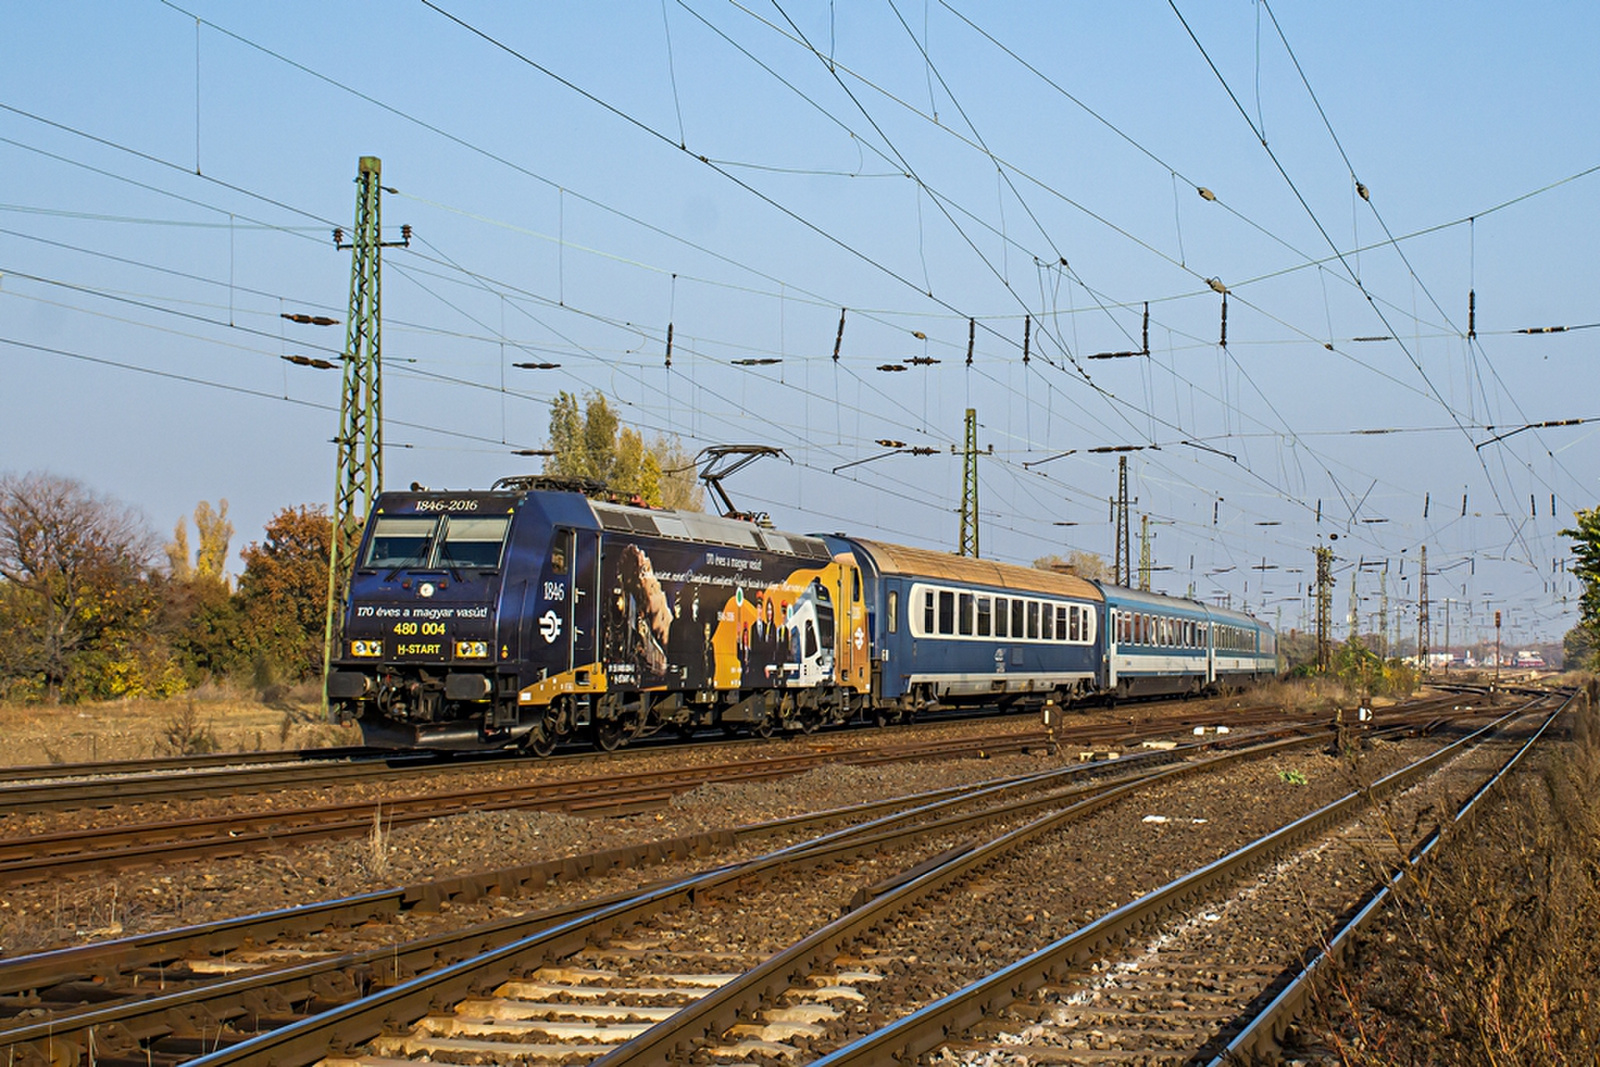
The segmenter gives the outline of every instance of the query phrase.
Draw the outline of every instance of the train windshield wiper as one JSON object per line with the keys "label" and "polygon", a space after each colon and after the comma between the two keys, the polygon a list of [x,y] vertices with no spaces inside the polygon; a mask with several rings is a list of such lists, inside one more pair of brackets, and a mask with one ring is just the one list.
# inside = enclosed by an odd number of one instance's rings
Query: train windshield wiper
{"label": "train windshield wiper", "polygon": [[399,572],[403,569],[424,563],[430,557],[438,532],[438,525],[427,537],[417,551],[397,564],[382,580],[386,583],[392,581]]}

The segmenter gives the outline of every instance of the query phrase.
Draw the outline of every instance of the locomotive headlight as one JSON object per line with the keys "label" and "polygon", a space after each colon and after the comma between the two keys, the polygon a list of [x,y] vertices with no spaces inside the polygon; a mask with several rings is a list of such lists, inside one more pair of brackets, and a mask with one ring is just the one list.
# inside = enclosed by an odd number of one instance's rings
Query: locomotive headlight
{"label": "locomotive headlight", "polygon": [[381,657],[383,653],[383,641],[374,639],[364,640],[357,639],[350,642],[350,653],[352,657]]}
{"label": "locomotive headlight", "polygon": [[454,646],[456,659],[482,659],[488,657],[488,643],[484,641],[475,641],[457,640]]}

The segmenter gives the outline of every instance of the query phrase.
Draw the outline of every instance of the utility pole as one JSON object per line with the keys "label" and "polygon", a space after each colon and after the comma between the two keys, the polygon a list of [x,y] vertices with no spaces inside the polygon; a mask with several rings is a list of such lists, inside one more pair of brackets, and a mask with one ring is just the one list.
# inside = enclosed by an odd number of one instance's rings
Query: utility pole
{"label": "utility pole", "polygon": [[[337,457],[325,629],[324,680],[342,631],[341,616],[363,523],[382,487],[381,317],[381,231],[380,185],[381,162],[378,157],[364,156],[359,159],[355,221],[349,244],[344,243],[342,229],[333,232],[336,249],[353,251],[339,432],[336,438]],[[401,228],[405,240],[388,244],[409,245],[410,225]]]}
{"label": "utility pole", "polygon": [[978,456],[976,412],[974,408],[967,408],[965,418],[965,441],[963,451],[963,480],[958,553],[963,556],[979,557],[978,476],[977,462]]}
{"label": "utility pole", "polygon": [[1318,667],[1319,673],[1327,673],[1330,665],[1331,595],[1334,581],[1331,575],[1331,565],[1334,555],[1332,547],[1318,546],[1314,550],[1316,562],[1316,624]]}
{"label": "utility pole", "polygon": [[1429,670],[1430,631],[1428,589],[1427,550],[1424,543],[1420,550],[1419,603],[1419,664],[1421,672],[1425,677]]}
{"label": "utility pole", "polygon": [[1380,606],[1378,630],[1380,646],[1380,656],[1383,662],[1387,662],[1389,649],[1388,644],[1388,604],[1387,581],[1387,562],[1380,572]]}
{"label": "utility pole", "polygon": [[1140,559],[1139,568],[1139,590],[1147,592],[1151,590],[1151,574],[1153,565],[1151,547],[1151,537],[1149,529],[1149,515],[1141,515]]}
{"label": "utility pole", "polygon": [[1494,687],[1497,691],[1500,683],[1501,663],[1501,611],[1497,608],[1494,612],[1495,640],[1495,666]]}
{"label": "utility pole", "polygon": [[1127,456],[1120,456],[1118,462],[1118,493],[1115,506],[1114,582],[1125,587],[1131,587],[1131,550],[1129,524],[1129,503],[1127,481]]}
{"label": "utility pole", "polygon": [[1448,675],[1453,658],[1453,654],[1451,644],[1450,613],[1451,598],[1447,597],[1443,600],[1444,612],[1444,638],[1446,657],[1444,671]]}
{"label": "utility pole", "polygon": [[1349,607],[1347,613],[1347,619],[1348,641],[1352,646],[1356,644],[1359,634],[1359,612],[1358,579],[1360,571],[1359,565],[1352,573],[1350,589]]}

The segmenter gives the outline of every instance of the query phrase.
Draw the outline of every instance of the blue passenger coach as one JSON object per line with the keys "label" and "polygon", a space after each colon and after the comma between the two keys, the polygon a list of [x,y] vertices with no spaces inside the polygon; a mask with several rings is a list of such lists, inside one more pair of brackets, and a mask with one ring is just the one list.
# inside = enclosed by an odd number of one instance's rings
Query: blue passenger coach
{"label": "blue passenger coach", "polygon": [[1211,618],[1212,639],[1210,652],[1213,688],[1230,689],[1272,678],[1277,672],[1277,654],[1274,631],[1270,626],[1243,612],[1211,606],[1207,610]]}
{"label": "blue passenger coach", "polygon": [[931,705],[993,702],[1003,707],[1025,697],[1051,697],[1064,703],[1095,692],[1100,658],[1100,615],[1104,599],[1094,584],[1076,576],[849,537],[848,541],[867,579],[872,644],[876,652],[874,695],[910,711]]}
{"label": "blue passenger coach", "polygon": [[1107,633],[1104,689],[1112,697],[1201,693],[1212,684],[1208,651],[1209,613],[1205,606],[1192,601],[1097,582],[1105,598]]}
{"label": "blue passenger coach", "polygon": [[1100,582],[1108,619],[1104,690],[1112,697],[1218,692],[1276,674],[1276,647],[1272,629],[1243,612]]}

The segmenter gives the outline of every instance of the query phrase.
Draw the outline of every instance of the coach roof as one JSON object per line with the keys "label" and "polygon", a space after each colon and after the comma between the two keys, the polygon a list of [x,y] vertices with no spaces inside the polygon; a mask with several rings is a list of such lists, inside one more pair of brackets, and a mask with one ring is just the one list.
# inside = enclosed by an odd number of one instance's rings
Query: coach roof
{"label": "coach roof", "polygon": [[930,550],[852,538],[854,543],[867,553],[883,574],[939,580],[992,587],[1011,591],[1064,596],[1100,602],[1104,598],[1092,582],[1077,576]]}

